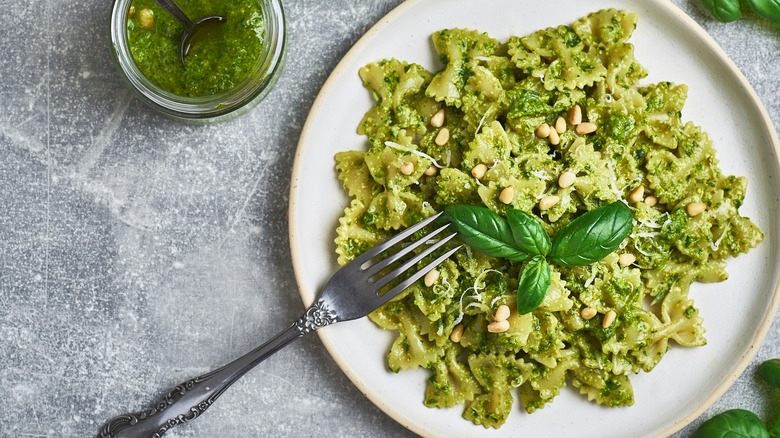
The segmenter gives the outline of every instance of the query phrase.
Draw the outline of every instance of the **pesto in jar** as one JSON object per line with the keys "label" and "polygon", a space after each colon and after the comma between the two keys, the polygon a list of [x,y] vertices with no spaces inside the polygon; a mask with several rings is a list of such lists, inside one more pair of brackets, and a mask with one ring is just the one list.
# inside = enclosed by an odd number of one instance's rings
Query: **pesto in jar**
{"label": "pesto in jar", "polygon": [[178,0],[178,4],[192,20],[211,15],[220,15],[226,17],[226,21],[202,32],[209,32],[193,43],[185,59],[186,66],[182,66],[179,55],[179,46],[184,29],[173,17],[157,5],[154,0],[133,0],[129,11],[127,24],[128,46],[135,62],[142,73],[152,82],[168,92],[185,97],[198,97],[218,94],[230,90],[247,78],[257,64],[262,52],[265,35],[265,25],[259,0]]}

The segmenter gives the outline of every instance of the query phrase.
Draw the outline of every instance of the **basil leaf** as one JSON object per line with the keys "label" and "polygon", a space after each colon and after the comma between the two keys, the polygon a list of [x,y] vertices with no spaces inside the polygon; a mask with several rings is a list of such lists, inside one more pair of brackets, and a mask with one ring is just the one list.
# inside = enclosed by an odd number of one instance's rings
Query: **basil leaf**
{"label": "basil leaf", "polygon": [[563,266],[580,266],[597,262],[616,249],[630,232],[632,228],[632,214],[628,206],[620,201],[616,201],[585,213],[573,220],[558,231],[552,241],[550,257],[554,263]]}
{"label": "basil leaf", "polygon": [[526,252],[532,255],[538,255],[545,256],[550,252],[551,242],[549,236],[539,220],[530,214],[520,210],[511,209],[507,211],[507,217],[514,241],[517,246]]}
{"label": "basil leaf", "polygon": [[742,18],[741,15],[740,4],[739,0],[703,0],[703,4],[709,9],[712,14],[718,21],[726,23],[738,20]]}
{"label": "basil leaf", "polygon": [[749,411],[741,409],[733,409],[721,413],[704,422],[697,431],[695,437],[698,438],[768,438],[769,434],[760,418],[753,413]]}
{"label": "basil leaf", "polygon": [[552,269],[543,256],[534,256],[526,265],[519,279],[518,289],[516,301],[518,314],[526,314],[536,309],[543,301],[547,293],[551,283]]}
{"label": "basil leaf", "polygon": [[454,204],[444,207],[443,219],[450,221],[458,233],[461,240],[467,245],[489,256],[504,258],[516,261],[525,261],[532,255],[516,245],[511,228],[506,220],[496,213],[484,207],[461,204]]}
{"label": "basil leaf", "polygon": [[769,434],[771,438],[776,438],[780,437],[780,415],[778,415],[775,420],[773,425],[769,426],[768,428]]}
{"label": "basil leaf", "polygon": [[753,11],[769,20],[775,24],[780,25],[780,0],[746,0],[747,3]]}
{"label": "basil leaf", "polygon": [[768,383],[772,386],[776,388],[780,388],[780,359],[775,359],[767,360],[760,364],[759,369],[759,375]]}

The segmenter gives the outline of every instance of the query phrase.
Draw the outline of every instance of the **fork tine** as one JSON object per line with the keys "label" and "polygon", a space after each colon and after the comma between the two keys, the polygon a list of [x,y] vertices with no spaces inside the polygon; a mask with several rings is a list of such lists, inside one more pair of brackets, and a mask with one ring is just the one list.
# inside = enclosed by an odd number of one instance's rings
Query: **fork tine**
{"label": "fork tine", "polygon": [[390,255],[364,270],[365,276],[372,277],[391,264],[427,242],[428,241],[448,228],[451,225],[448,223],[433,231],[427,235],[396,252]]}
{"label": "fork tine", "polygon": [[377,297],[379,301],[377,305],[381,305],[390,300],[422,277],[464,246],[463,244],[451,249],[434,260],[417,272],[394,287],[386,293]]}
{"label": "fork tine", "polygon": [[357,265],[362,265],[394,245],[402,241],[414,233],[423,228],[438,218],[442,213],[440,212],[414,225],[399,233],[387,240],[373,247],[354,259],[350,264]]}
{"label": "fork tine", "polygon": [[[317,312],[318,318],[329,318],[326,325],[335,322],[354,320],[366,316],[423,276],[434,267],[456,252],[462,245],[453,249],[441,249],[444,245],[458,234],[454,231],[427,247],[419,247],[429,241],[431,236],[448,228],[443,226],[421,238],[409,241],[407,247],[396,247],[394,252],[401,252],[409,259],[398,259],[395,254],[388,254],[379,263],[391,257],[400,267],[393,265],[385,266],[385,269],[393,269],[375,281],[371,279],[381,274],[366,274],[373,266],[363,267],[378,255],[396,245],[438,218],[442,213],[438,213],[399,233],[395,236],[367,251],[334,273],[322,288],[314,306],[309,309]],[[418,272],[413,272],[414,265],[438,250],[447,251],[437,259]],[[397,286],[388,287],[391,291],[380,296],[378,292],[408,270],[411,278],[403,281]],[[420,253],[404,251],[411,246]]]}
{"label": "fork tine", "polygon": [[373,283],[372,285],[376,291],[378,291],[401,274],[409,269],[421,260],[446,243],[458,234],[453,233],[443,238],[401,265]]}

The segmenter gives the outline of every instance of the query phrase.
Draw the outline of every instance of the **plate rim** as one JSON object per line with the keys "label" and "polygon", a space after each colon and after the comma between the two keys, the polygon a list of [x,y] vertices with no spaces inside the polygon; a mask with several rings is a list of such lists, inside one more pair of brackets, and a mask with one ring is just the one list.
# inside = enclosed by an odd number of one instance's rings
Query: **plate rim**
{"label": "plate rim", "polygon": [[[312,104],[301,131],[294,156],[287,214],[289,222],[288,234],[293,270],[299,294],[307,307],[314,301],[304,293],[303,269],[296,232],[298,217],[294,214],[301,172],[301,158],[303,150],[309,139],[311,128],[321,109],[324,101],[333,86],[345,72],[347,66],[381,29],[407,10],[425,0],[405,0],[383,16],[362,35],[341,58],[326,79]],[[721,380],[696,408],[692,409],[687,415],[655,436],[664,437],[676,433],[699,417],[720,398],[739,378],[756,355],[772,324],[780,303],[780,277],[775,280],[774,292],[761,322],[751,340],[750,345],[733,368]],[[777,132],[765,106],[753,87],[734,62],[709,33],[679,7],[669,0],[648,0],[654,6],[665,10],[673,15],[690,30],[723,62],[725,67],[740,82],[734,86],[741,86],[750,98],[750,102],[761,116],[761,123],[769,135],[775,154],[776,165],[780,168],[780,140]],[[361,380],[351,373],[343,357],[336,353],[327,330],[318,330],[317,334],[332,358],[357,389],[385,414],[404,427],[417,434],[429,436],[431,431],[422,426],[410,422],[405,416],[388,405]],[[318,295],[315,291],[308,296],[314,297]]]}

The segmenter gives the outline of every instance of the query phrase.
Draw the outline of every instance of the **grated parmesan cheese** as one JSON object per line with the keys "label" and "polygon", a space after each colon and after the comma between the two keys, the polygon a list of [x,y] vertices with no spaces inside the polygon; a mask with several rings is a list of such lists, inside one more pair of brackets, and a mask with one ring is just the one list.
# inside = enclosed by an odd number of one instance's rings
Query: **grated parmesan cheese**
{"label": "grated parmesan cheese", "polygon": [[429,155],[414,149],[412,149],[392,141],[386,141],[385,145],[394,149],[403,151],[411,153],[427,159],[431,161],[434,166],[440,169],[445,168],[439,164],[434,158]]}
{"label": "grated parmesan cheese", "polygon": [[583,284],[584,288],[588,288],[596,278],[598,271],[591,266],[590,265],[590,269],[592,273],[591,277]]}
{"label": "grated parmesan cheese", "polygon": [[539,170],[532,171],[530,172],[531,174],[539,179],[544,180],[552,180],[551,176],[544,170],[543,169],[539,169]]}
{"label": "grated parmesan cheese", "polygon": [[[493,272],[501,274],[501,271],[494,269],[487,269],[479,274],[474,280],[474,284],[463,292],[459,300],[459,313],[452,325],[454,326],[461,322],[464,316],[463,307],[463,298],[470,290],[474,290],[474,297],[477,301],[466,304],[466,308],[476,307],[486,312],[489,310],[480,302],[482,297],[478,290],[484,289],[484,286],[480,288],[479,283],[483,277],[488,273]],[[491,303],[491,307],[497,298],[501,297],[497,297]]]}
{"label": "grated parmesan cheese", "polygon": [[491,105],[482,117],[475,131],[475,136],[478,132],[479,133],[485,119],[495,107],[492,106]]}
{"label": "grated parmesan cheese", "polygon": [[713,251],[717,251],[722,240],[726,235],[730,227],[730,223],[727,223],[725,228],[717,240],[711,244],[711,248]]}

